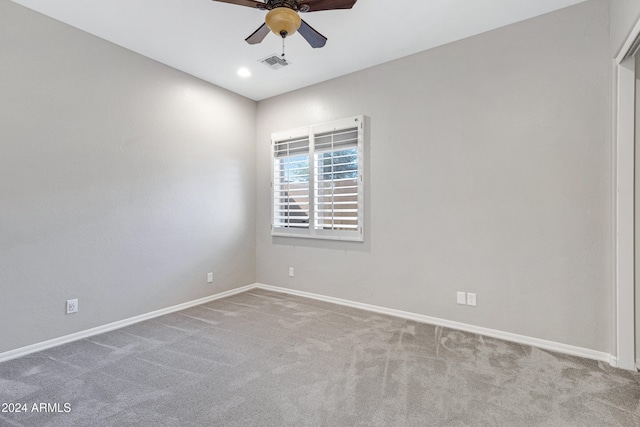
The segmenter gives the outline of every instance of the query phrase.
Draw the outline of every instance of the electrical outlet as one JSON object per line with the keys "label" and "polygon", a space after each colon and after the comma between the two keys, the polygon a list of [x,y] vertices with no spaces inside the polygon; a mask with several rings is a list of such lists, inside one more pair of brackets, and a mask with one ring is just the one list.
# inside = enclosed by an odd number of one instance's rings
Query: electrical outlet
{"label": "electrical outlet", "polygon": [[467,303],[466,294],[467,293],[458,291],[457,294],[457,304],[466,305]]}
{"label": "electrical outlet", "polygon": [[289,267],[289,277],[294,277],[294,267]]}
{"label": "electrical outlet", "polygon": [[209,272],[208,274],[207,272],[207,283],[212,283],[213,281],[213,272]]}
{"label": "electrical outlet", "polygon": [[477,302],[476,295],[475,293],[467,293],[467,299],[466,301],[467,305],[472,306],[477,306]]}
{"label": "electrical outlet", "polygon": [[69,314],[76,313],[78,310],[78,299],[72,299],[66,301],[66,313]]}

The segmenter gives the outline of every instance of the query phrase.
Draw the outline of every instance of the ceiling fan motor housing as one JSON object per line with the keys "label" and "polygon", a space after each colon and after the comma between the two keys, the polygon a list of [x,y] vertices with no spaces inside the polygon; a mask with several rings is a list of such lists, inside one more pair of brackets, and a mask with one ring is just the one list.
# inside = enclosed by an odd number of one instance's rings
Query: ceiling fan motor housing
{"label": "ceiling fan motor housing", "polygon": [[297,12],[290,8],[286,7],[276,7],[268,12],[265,19],[266,24],[274,34],[284,37],[289,36],[295,33],[299,28],[301,24],[301,19]]}
{"label": "ceiling fan motor housing", "polygon": [[351,9],[358,0],[213,0],[220,2],[234,4],[268,11],[265,22],[244,41],[252,45],[261,43],[270,31],[282,37],[284,47],[284,38],[297,32],[314,48],[320,48],[325,46],[327,39],[298,16],[298,12],[302,13],[328,10],[345,9]]}

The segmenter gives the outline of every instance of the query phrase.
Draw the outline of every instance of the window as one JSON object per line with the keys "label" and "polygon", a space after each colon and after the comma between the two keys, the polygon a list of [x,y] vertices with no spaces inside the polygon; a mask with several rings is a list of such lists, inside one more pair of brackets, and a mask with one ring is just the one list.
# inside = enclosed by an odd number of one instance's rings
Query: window
{"label": "window", "polygon": [[272,197],[272,234],[278,236],[287,236],[363,241],[363,179],[364,119],[362,115],[338,121],[272,134],[272,162],[273,166]]}

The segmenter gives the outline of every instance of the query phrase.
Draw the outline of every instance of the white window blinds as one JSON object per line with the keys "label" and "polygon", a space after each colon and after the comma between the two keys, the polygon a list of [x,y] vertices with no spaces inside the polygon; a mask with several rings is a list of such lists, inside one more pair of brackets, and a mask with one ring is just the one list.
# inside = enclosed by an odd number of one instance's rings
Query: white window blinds
{"label": "white window blinds", "polygon": [[310,200],[309,183],[310,179],[309,162],[309,137],[304,137],[274,142],[274,164],[273,195],[273,226],[277,228],[308,228],[310,216]]}
{"label": "white window blinds", "polygon": [[289,236],[363,241],[363,166],[364,134],[363,115],[350,118],[290,131],[279,132],[272,135],[273,162],[272,201],[272,234]]}
{"label": "white window blinds", "polygon": [[314,206],[315,218],[314,225],[315,229],[332,230],[356,230],[359,224],[358,193],[359,182],[358,157],[358,127],[315,135],[314,166]]}

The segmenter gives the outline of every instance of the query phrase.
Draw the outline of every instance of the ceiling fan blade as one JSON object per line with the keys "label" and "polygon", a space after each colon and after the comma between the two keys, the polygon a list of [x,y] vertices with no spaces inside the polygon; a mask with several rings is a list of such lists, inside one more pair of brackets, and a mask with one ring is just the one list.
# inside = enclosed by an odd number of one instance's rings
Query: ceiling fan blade
{"label": "ceiling fan blade", "polygon": [[252,44],[257,44],[263,41],[267,34],[269,34],[270,30],[267,26],[266,23],[264,23],[253,33],[248,37],[244,40],[248,43],[254,45]]}
{"label": "ceiling fan blade", "polygon": [[[302,5],[307,5],[309,8],[308,12],[339,9],[350,9],[353,7],[357,0],[303,0],[299,2],[298,6],[299,10]],[[302,10],[305,8],[300,9]]]}
{"label": "ceiling fan blade", "polygon": [[212,0],[214,1],[233,4],[254,8],[260,9],[264,9],[265,7],[265,3],[263,2],[258,1],[254,0]]}
{"label": "ceiling fan blade", "polygon": [[303,20],[302,21],[298,31],[313,48],[320,48],[326,45],[327,38],[325,37],[314,29]]}

